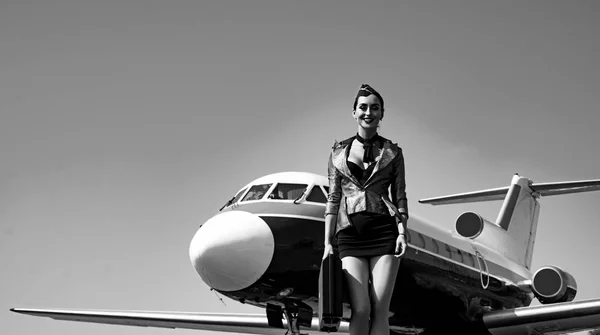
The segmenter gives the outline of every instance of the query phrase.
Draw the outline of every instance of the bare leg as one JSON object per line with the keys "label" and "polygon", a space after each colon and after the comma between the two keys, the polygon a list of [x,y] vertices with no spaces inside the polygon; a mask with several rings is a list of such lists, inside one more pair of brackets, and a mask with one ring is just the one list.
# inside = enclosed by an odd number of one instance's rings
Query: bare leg
{"label": "bare leg", "polygon": [[372,274],[371,301],[373,311],[371,317],[371,324],[370,335],[389,335],[389,309],[397,273],[401,261],[392,255],[382,255],[370,259],[370,270]]}
{"label": "bare leg", "polygon": [[369,263],[368,259],[348,256],[342,259],[342,267],[346,276],[350,298],[352,313],[349,326],[350,335],[363,335],[368,334],[369,328],[370,305],[369,294]]}

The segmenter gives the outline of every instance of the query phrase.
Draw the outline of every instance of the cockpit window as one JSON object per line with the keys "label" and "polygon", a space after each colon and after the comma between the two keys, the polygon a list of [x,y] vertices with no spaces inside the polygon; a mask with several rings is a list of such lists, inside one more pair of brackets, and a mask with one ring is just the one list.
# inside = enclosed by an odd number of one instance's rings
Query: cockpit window
{"label": "cockpit window", "polygon": [[320,187],[316,184],[312,189],[309,195],[307,196],[306,200],[309,201],[313,202],[326,203],[327,199]]}
{"label": "cockpit window", "polygon": [[259,185],[256,185],[252,186],[248,192],[244,197],[242,200],[243,201],[258,200],[262,199],[267,192],[271,186],[273,184],[263,184]]}
{"label": "cockpit window", "polygon": [[293,200],[297,199],[305,192],[307,185],[305,184],[288,184],[280,183],[282,184],[277,184],[269,196],[269,199],[284,200]]}
{"label": "cockpit window", "polygon": [[236,201],[240,201],[239,200],[246,190],[246,188],[242,189],[240,192],[239,191],[236,195],[232,202],[231,202],[232,204],[238,202]]}

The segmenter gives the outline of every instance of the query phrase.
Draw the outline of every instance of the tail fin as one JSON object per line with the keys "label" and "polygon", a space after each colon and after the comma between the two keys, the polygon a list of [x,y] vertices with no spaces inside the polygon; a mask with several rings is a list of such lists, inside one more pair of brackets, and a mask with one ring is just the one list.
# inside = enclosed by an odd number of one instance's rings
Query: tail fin
{"label": "tail fin", "polygon": [[[502,229],[497,231],[504,232],[512,243],[508,243],[504,245],[498,245],[497,241],[506,240],[497,235],[495,241],[482,241],[482,243],[493,246],[509,258],[529,269],[531,265],[536,234],[539,210],[540,206],[537,200],[540,196],[547,196],[585,192],[600,190],[600,179],[592,180],[568,182],[542,183],[533,183],[530,179],[516,175],[512,177],[511,185],[507,187],[497,188],[419,200],[420,203],[438,205],[504,200],[495,224]],[[487,235],[487,239],[495,237]]]}

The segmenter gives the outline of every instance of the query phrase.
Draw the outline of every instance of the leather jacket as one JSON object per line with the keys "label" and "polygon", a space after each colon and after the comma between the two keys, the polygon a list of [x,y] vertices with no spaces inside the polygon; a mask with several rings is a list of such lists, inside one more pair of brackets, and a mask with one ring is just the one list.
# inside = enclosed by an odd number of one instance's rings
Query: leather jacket
{"label": "leather jacket", "polygon": [[[399,218],[404,214],[408,219],[408,212],[406,191],[404,159],[401,148],[387,139],[381,137],[380,151],[379,156],[373,171],[363,185],[351,172],[347,164],[348,155],[351,144],[355,137],[352,137],[341,142],[335,142],[329,158],[328,170],[329,190],[325,213],[325,217],[329,214],[337,214],[336,233],[350,226],[351,222],[348,217],[351,214],[363,211],[380,214],[388,214]],[[391,199],[387,194],[391,192]]]}

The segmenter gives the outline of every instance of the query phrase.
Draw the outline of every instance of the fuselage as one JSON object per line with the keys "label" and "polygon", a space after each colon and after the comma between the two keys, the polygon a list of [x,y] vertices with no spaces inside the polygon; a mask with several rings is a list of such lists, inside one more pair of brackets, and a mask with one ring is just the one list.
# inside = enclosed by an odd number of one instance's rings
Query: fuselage
{"label": "fuselage", "polygon": [[[206,284],[226,296],[237,301],[266,308],[268,304],[285,306],[294,303],[309,306],[314,314],[318,315],[318,279],[324,244],[324,214],[328,182],[326,177],[309,173],[289,172],[265,176],[248,184],[219,212],[199,228],[190,246],[190,257],[194,266]],[[400,266],[390,308],[390,327],[396,331],[409,333],[441,325],[461,327],[478,319],[486,311],[528,306],[534,295],[518,287],[518,283],[532,278],[530,271],[492,249],[456,235],[411,213],[408,224],[409,244]],[[350,319],[350,307],[346,297],[344,307],[344,318]]]}

